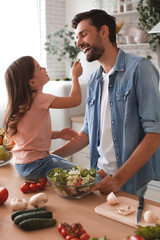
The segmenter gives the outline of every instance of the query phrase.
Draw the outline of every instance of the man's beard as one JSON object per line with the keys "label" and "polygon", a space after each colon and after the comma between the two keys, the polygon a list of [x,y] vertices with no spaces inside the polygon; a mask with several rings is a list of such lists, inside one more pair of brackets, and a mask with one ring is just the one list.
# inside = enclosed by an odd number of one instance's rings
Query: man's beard
{"label": "man's beard", "polygon": [[90,62],[100,59],[100,58],[103,54],[105,50],[104,51],[104,47],[99,48],[94,46],[92,46],[91,49],[91,53],[87,55],[86,54],[86,59],[89,63]]}

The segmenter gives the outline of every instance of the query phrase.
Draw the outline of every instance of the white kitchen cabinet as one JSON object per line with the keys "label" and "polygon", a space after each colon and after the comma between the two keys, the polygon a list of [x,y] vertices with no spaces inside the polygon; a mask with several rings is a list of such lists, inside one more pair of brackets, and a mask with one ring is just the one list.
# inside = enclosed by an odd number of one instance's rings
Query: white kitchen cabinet
{"label": "white kitchen cabinet", "polygon": [[[80,151],[76,153],[71,156],[71,161],[76,164],[83,167],[88,168],[90,168],[90,154],[89,145]],[[78,132],[80,131],[83,125],[84,120],[84,116],[74,116],[70,118],[70,127],[74,130]]]}

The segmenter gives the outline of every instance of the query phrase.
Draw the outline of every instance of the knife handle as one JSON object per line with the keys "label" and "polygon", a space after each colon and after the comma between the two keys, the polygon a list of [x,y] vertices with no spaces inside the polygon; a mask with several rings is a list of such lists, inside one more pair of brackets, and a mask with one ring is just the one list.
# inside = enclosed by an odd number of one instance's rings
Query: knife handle
{"label": "knife handle", "polygon": [[144,198],[145,197],[141,196],[137,199],[139,199],[139,204],[138,209],[143,209],[144,205]]}

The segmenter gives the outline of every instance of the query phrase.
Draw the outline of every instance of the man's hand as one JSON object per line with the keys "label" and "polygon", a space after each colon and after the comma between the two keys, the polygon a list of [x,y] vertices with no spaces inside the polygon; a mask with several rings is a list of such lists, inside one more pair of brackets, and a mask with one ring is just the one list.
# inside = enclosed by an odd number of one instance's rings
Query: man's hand
{"label": "man's hand", "polygon": [[100,192],[108,194],[108,193],[113,192],[115,193],[119,191],[120,189],[119,185],[115,177],[113,176],[111,176],[106,173],[101,169],[98,171],[97,172],[101,175],[102,179],[102,180],[93,187],[91,191],[93,192],[97,190],[101,191]]}

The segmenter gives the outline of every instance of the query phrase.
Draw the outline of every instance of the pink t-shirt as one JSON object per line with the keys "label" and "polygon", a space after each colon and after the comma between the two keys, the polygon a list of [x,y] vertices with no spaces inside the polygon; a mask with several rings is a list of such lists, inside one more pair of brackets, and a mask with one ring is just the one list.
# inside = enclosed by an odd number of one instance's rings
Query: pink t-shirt
{"label": "pink t-shirt", "polygon": [[25,114],[18,124],[17,128],[17,132],[14,138],[16,143],[16,144],[13,150],[14,156],[14,162],[18,164],[28,163],[33,161],[39,159],[43,158],[49,155],[49,151],[51,144],[51,137],[52,133],[51,126],[51,122],[49,110],[49,107],[51,103],[55,98],[55,96],[50,94],[45,94],[39,91],[38,91],[36,96],[33,102],[31,107]]}

